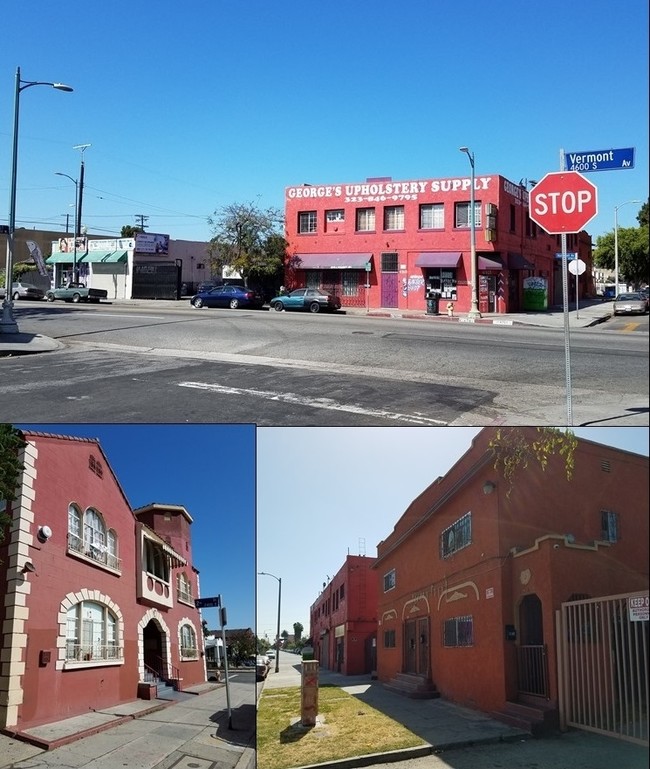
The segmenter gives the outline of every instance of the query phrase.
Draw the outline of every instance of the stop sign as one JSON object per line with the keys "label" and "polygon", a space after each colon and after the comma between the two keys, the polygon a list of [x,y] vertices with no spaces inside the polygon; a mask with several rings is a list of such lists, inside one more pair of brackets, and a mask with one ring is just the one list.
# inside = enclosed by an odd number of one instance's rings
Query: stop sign
{"label": "stop sign", "polygon": [[577,171],[549,172],[530,192],[530,218],[549,234],[578,233],[597,213],[597,187]]}

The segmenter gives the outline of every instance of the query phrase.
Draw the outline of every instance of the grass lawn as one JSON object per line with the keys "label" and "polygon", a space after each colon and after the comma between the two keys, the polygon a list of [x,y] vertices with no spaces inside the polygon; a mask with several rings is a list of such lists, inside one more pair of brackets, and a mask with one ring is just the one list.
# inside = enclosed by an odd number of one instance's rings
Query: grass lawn
{"label": "grass lawn", "polygon": [[318,722],[317,727],[307,728],[300,726],[301,691],[299,687],[264,690],[259,703],[257,719],[257,769],[285,769],[378,752],[383,752],[424,745],[424,741],[401,725],[338,687],[325,685],[319,687]]}

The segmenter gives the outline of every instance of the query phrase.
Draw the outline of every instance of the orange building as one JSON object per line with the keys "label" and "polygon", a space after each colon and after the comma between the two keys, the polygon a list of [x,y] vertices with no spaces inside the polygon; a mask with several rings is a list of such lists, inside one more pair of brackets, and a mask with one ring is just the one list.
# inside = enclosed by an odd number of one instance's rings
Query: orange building
{"label": "orange building", "polygon": [[[563,457],[553,455],[544,471],[534,460],[517,472],[511,485],[495,465],[495,456],[489,445],[495,430],[483,429],[464,456],[414,500],[379,547],[375,569],[379,581],[377,658],[379,679],[406,692],[442,696],[457,703],[503,716],[519,711],[558,724],[559,681],[556,612],[567,602],[648,590],[648,458],[581,439],[576,447],[574,476],[568,481]],[[538,437],[534,428],[522,428],[531,442]]]}
{"label": "orange building", "polygon": [[140,697],[155,698],[159,684],[181,689],[206,680],[201,619],[193,601],[199,595],[198,572],[192,565],[191,517],[183,506],[152,504],[133,511],[97,440],[25,431],[26,446],[20,455],[24,466],[19,482],[17,498],[8,508],[12,523],[0,548],[0,579],[5,597],[0,613],[2,632],[2,653],[0,673],[0,727],[13,733],[25,728],[112,706]]}

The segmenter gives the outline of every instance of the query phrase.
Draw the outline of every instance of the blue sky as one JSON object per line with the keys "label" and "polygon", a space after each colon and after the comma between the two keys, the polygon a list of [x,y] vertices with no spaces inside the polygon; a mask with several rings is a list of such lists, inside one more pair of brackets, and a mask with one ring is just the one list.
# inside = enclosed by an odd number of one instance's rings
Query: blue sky
{"label": "blue sky", "polygon": [[[115,234],[141,214],[148,217],[147,230],[186,240],[209,240],[208,215],[226,204],[251,202],[262,208],[284,206],[284,187],[297,184],[346,183],[384,175],[400,180],[469,175],[468,158],[457,150],[464,144],[475,153],[477,174],[501,174],[515,182],[558,170],[560,147],[568,152],[636,147],[636,168],[589,174],[599,193],[599,214],[587,227],[594,237],[614,229],[614,207],[648,196],[648,0],[530,0],[466,0],[410,0],[392,7],[338,0],[308,4],[295,0],[198,0],[184,5],[171,0],[137,3],[116,0],[92,5],[74,0],[62,4],[25,0],[3,4],[2,20],[5,33],[0,51],[0,198],[8,201],[15,71],[18,65],[24,81],[57,81],[74,86],[74,94],[37,86],[21,92],[17,225],[64,230],[67,213],[73,221],[74,184],[54,172],[79,176],[80,152],[72,146],[88,143],[82,221],[92,233]],[[636,226],[638,204],[620,207],[618,226]]]}
{"label": "blue sky", "polygon": [[[131,505],[135,508],[154,502],[184,505],[193,519],[192,540],[194,565],[200,572],[201,595],[205,597],[221,594],[227,613],[228,628],[255,628],[255,427],[250,425],[136,425],[78,424],[28,425],[17,426],[63,435],[97,438]],[[219,627],[216,609],[203,609],[203,616],[211,628]]]}
{"label": "blue sky", "polygon": [[[478,428],[297,428],[260,428],[257,432],[258,469],[257,552],[258,571],[268,571],[282,579],[281,629],[292,633],[295,621],[303,624],[305,636],[309,631],[309,608],[319,595],[323,584],[337,573],[348,554],[376,557],[376,545],[390,534],[396,522],[411,502],[440,475],[444,475],[469,448]],[[648,456],[648,428],[574,428],[577,436]],[[258,576],[257,599],[258,634],[274,640],[277,626],[278,582],[271,577]]]}

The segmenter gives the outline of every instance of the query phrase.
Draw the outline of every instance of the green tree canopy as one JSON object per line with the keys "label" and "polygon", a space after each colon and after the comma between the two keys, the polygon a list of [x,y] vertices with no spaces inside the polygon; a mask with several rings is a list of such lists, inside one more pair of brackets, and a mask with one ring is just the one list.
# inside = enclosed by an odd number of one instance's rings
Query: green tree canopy
{"label": "green tree canopy", "polygon": [[303,625],[299,622],[295,622],[293,625],[294,633],[294,638],[296,643],[301,640],[302,633],[304,629]]}
{"label": "green tree canopy", "polygon": [[[619,275],[627,283],[637,286],[648,281],[649,273],[649,241],[648,218],[648,205],[646,201],[641,208],[637,216],[640,227],[622,228],[617,228],[618,236],[618,253]],[[613,230],[597,238],[594,253],[594,264],[598,267],[614,271],[615,265],[615,234]]]}
{"label": "green tree canopy", "polygon": [[217,210],[207,221],[214,233],[209,245],[210,262],[213,274],[221,275],[224,266],[239,273],[246,283],[251,279],[263,280],[283,273],[287,244],[281,233],[284,221],[283,213],[274,207],[262,211],[253,204],[232,203]]}
{"label": "green tree canopy", "polygon": [[10,520],[6,510],[7,502],[15,501],[17,485],[23,466],[19,458],[19,452],[26,444],[21,432],[9,424],[0,423],[0,542],[4,541],[5,529]]}

